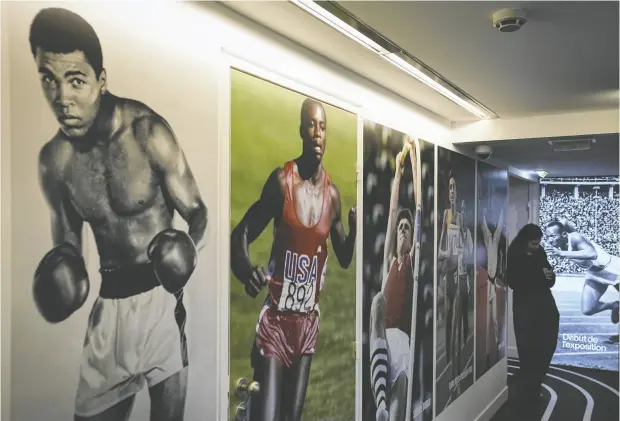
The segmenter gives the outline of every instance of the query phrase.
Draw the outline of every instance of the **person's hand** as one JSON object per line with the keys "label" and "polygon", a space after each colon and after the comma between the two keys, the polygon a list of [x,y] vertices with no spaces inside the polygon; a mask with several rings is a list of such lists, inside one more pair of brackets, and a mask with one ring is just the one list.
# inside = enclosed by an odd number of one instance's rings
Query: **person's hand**
{"label": "person's hand", "polygon": [[403,166],[403,153],[402,151],[397,154],[395,162],[395,177],[400,177],[402,172]]}
{"label": "person's hand", "polygon": [[550,256],[556,256],[561,257],[561,250],[553,246],[553,245],[548,244],[544,246],[545,252]]}
{"label": "person's hand", "polygon": [[36,306],[40,313],[47,322],[55,324],[63,321],[80,309],[87,299],[90,288],[90,283],[84,259],[74,245],[67,243],[63,243],[53,248],[43,257],[35,271],[33,293]]}
{"label": "person's hand", "polygon": [[147,248],[147,253],[148,257],[152,263],[155,275],[165,290],[172,294],[175,294],[185,287],[193,272],[197,263],[197,251],[194,242],[188,234],[179,230],[169,228],[162,231],[155,236]]}
{"label": "person's hand", "polygon": [[349,234],[351,235],[355,235],[357,227],[357,211],[356,207],[353,207],[349,212],[348,218],[349,226]]}
{"label": "person's hand", "polygon": [[406,143],[408,151],[409,154],[412,161],[413,162],[415,162],[416,156],[416,151],[414,143],[414,139],[410,137],[407,137],[407,141]]}
{"label": "person's hand", "polygon": [[270,280],[270,276],[268,274],[262,266],[255,266],[252,270],[248,278],[245,283],[245,290],[247,294],[253,298],[257,296],[264,286],[267,285]]}

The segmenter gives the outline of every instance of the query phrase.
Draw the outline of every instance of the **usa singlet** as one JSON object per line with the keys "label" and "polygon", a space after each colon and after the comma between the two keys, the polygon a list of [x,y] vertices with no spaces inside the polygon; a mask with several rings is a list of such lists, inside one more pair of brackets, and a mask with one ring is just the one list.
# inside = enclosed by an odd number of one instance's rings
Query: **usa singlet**
{"label": "usa singlet", "polygon": [[397,328],[409,335],[411,331],[413,291],[413,271],[411,258],[408,254],[399,265],[398,260],[394,260],[389,270],[387,277],[384,293],[386,304],[386,328]]}
{"label": "usa singlet", "polygon": [[461,243],[460,226],[454,223],[456,219],[456,215],[453,215],[451,210],[448,211],[446,226],[447,224],[446,239],[446,245],[445,249],[451,257],[454,256],[459,256],[462,247]]}
{"label": "usa singlet", "polygon": [[308,227],[301,223],[297,216],[295,192],[295,181],[299,176],[295,170],[295,163],[291,161],[285,164],[284,168],[286,189],[281,220],[275,233],[270,265],[272,280],[269,287],[269,297],[272,307],[282,312],[309,313],[318,309],[319,295],[324,283],[327,265],[328,252],[327,241],[330,231],[330,197],[329,190],[331,183],[329,176],[325,173],[324,178],[322,206],[320,218],[314,226]]}

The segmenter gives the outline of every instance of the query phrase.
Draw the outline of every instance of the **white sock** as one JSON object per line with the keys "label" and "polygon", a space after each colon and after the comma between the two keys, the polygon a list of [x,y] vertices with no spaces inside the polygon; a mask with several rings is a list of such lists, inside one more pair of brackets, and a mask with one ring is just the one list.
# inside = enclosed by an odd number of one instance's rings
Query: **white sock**
{"label": "white sock", "polygon": [[377,410],[382,407],[387,410],[387,404],[386,397],[388,377],[388,356],[387,343],[385,339],[378,338],[370,342],[370,352],[371,356],[370,363],[370,377]]}

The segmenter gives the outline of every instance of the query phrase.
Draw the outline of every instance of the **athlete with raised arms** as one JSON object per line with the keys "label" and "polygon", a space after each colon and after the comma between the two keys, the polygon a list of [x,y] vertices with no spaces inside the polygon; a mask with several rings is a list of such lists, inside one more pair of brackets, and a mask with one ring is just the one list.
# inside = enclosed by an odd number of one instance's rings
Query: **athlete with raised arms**
{"label": "athlete with raised arms", "polygon": [[[416,254],[415,244],[419,244],[421,210],[420,193],[419,147],[410,137],[402,151],[397,154],[395,176],[392,185],[384,250],[383,278],[381,291],[374,297],[371,307],[370,322],[370,378],[377,408],[376,417],[377,421],[404,421],[407,408],[407,394],[410,361],[410,345],[415,339],[412,334],[412,321],[413,303],[418,272],[417,267],[419,258]],[[414,186],[414,198],[416,202],[416,217],[415,222],[410,210],[405,208],[397,212],[403,166],[407,152],[410,157]]]}

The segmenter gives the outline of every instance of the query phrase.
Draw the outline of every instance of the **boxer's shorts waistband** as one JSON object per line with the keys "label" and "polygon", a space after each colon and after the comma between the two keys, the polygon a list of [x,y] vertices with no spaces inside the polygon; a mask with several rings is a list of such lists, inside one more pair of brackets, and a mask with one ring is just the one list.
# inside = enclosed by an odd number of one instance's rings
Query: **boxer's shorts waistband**
{"label": "boxer's shorts waistband", "polygon": [[155,275],[151,262],[136,264],[122,267],[107,269],[99,269],[102,278],[99,295],[101,298],[114,299],[119,299],[131,297],[151,290],[160,285],[160,283]]}

